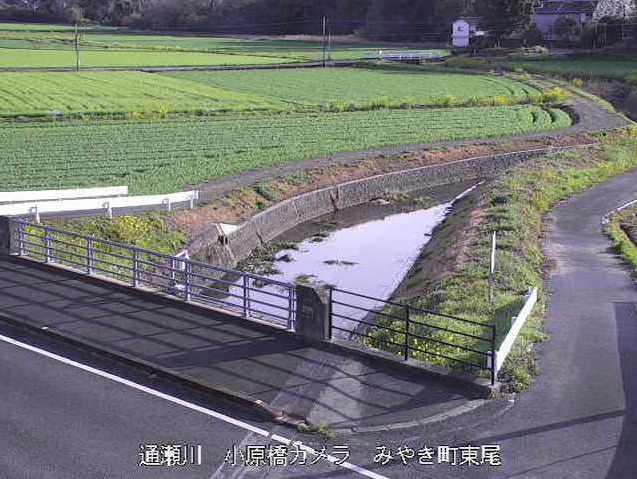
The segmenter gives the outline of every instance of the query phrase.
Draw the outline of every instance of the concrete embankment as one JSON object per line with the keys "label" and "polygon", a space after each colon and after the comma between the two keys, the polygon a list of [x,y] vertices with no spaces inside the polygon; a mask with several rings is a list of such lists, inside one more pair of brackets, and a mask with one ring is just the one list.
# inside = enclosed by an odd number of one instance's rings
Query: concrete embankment
{"label": "concrete embankment", "polygon": [[407,193],[428,188],[460,182],[486,179],[498,176],[513,166],[551,152],[558,151],[565,148],[545,148],[534,150],[473,158],[442,164],[389,173],[353,181],[307,193],[281,202],[247,220],[226,236],[220,226],[216,223],[190,242],[189,249],[191,254],[199,260],[226,267],[234,267],[236,263],[249,255],[255,248],[271,241],[293,227],[334,211],[366,203],[374,199],[397,193]]}

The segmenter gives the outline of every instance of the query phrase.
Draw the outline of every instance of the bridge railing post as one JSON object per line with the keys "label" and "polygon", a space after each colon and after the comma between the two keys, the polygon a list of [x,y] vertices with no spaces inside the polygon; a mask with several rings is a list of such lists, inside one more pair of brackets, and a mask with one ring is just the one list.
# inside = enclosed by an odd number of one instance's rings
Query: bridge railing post
{"label": "bridge railing post", "polygon": [[133,251],[133,270],[132,284],[134,287],[138,287],[140,283],[140,273],[139,250],[135,248]]}
{"label": "bridge railing post", "polygon": [[90,238],[86,238],[86,270],[89,275],[94,273],[94,265],[95,261],[94,252],[94,241]]}
{"label": "bridge railing post", "polygon": [[319,341],[327,341],[331,338],[330,323],[330,304],[329,291],[324,288],[316,288],[309,286],[297,284],[296,287],[296,315],[295,332],[300,336],[309,339]]}

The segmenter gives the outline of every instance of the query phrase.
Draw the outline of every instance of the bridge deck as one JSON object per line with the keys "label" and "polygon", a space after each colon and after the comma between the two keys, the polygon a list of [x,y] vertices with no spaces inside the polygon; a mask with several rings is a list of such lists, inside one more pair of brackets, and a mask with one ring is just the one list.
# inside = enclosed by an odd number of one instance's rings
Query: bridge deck
{"label": "bridge deck", "polygon": [[255,326],[250,322],[210,311],[197,311],[161,298],[156,299],[106,283],[90,280],[77,274],[16,258],[0,257],[0,313],[27,324],[44,327],[161,367],[199,382],[252,396],[288,413],[335,427],[372,426],[425,418],[464,405],[469,399],[459,391],[438,381],[392,370],[385,370],[376,362],[358,360],[341,353],[315,348],[286,335]]}

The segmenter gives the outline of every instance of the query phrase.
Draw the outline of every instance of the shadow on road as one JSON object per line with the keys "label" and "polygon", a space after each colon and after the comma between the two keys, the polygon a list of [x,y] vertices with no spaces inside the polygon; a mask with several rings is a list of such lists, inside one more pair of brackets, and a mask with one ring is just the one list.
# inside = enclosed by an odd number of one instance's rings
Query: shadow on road
{"label": "shadow on road", "polygon": [[13,258],[0,258],[0,311],[13,319],[62,333],[159,366],[181,376],[260,399],[291,414],[306,417],[313,411],[313,417],[335,427],[384,424],[422,418],[456,407],[469,399],[461,392],[436,381],[397,370],[385,370],[375,363],[351,358],[331,350],[312,347],[289,336],[213,311],[197,311],[166,300],[150,298],[122,288],[105,284],[68,272]]}
{"label": "shadow on road", "polygon": [[637,304],[630,302],[614,303],[617,328],[620,359],[626,404],[622,432],[612,464],[607,477],[609,479],[635,477],[634,475],[637,470]]}

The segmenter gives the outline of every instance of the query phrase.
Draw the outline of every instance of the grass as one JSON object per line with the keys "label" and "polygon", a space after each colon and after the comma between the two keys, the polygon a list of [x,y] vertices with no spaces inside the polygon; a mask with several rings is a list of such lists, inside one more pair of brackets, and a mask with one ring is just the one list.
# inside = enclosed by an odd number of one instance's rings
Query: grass
{"label": "grass", "polygon": [[[126,67],[207,66],[248,65],[282,63],[292,61],[288,58],[283,58],[263,56],[256,56],[216,53],[168,51],[108,50],[99,50],[82,50],[81,55],[81,64],[83,68],[102,67]],[[53,68],[75,68],[76,61],[74,52],[70,50],[5,48],[0,50],[0,68],[36,68],[40,69]]]}
{"label": "grass", "polygon": [[364,112],[262,115],[229,115],[207,118],[181,118],[158,121],[106,121],[101,123],[77,122],[7,124],[0,126],[1,160],[0,180],[5,190],[75,187],[120,184],[128,184],[134,193],[168,192],[191,186],[215,177],[314,157],[327,156],[339,151],[352,151],[391,146],[475,137],[481,138],[547,130],[568,126],[571,120],[564,111],[525,105],[526,106],[411,110],[384,110]]}
{"label": "grass", "polygon": [[69,231],[112,241],[140,247],[149,250],[166,254],[177,254],[186,244],[186,235],[172,227],[168,224],[165,213],[154,212],[130,216],[116,216],[112,219],[104,216],[97,216],[88,218],[65,220],[52,220],[45,222],[52,226]]}
{"label": "grass", "polygon": [[200,82],[204,84],[294,103],[363,102],[371,102],[380,100],[399,101],[422,104],[436,104],[446,97],[452,102],[465,100],[501,96],[519,100],[527,99],[531,93],[538,93],[534,88],[507,78],[484,75],[472,75],[433,73],[424,72],[419,69],[389,66],[384,68],[296,69],[289,70],[206,72],[189,72],[167,73],[171,77]]}
{"label": "grass", "polygon": [[624,210],[611,216],[605,227],[605,230],[612,240],[615,248],[629,264],[637,275],[637,206],[632,206]]}
{"label": "grass", "polygon": [[[414,301],[413,306],[498,326],[500,342],[506,333],[509,320],[522,306],[521,298],[529,286],[541,286],[545,259],[542,248],[543,217],[556,203],[607,179],[637,167],[637,136],[628,134],[608,138],[597,148],[554,154],[513,169],[509,175],[501,177],[488,186],[481,198],[479,220],[469,231],[459,232],[459,240],[467,240],[470,245],[467,256],[453,276],[441,282],[438,287]],[[542,290],[539,303],[532,317],[525,326],[500,374],[500,380],[506,382],[508,391],[518,391],[528,387],[535,373],[536,364],[532,346],[544,338],[541,318],[545,305],[545,298]],[[488,302],[489,239],[493,230],[499,231],[498,268],[496,274],[496,297],[493,305]],[[459,351],[452,348],[438,347],[439,352],[473,362],[478,360],[476,354]],[[444,332],[437,335],[439,340],[458,341],[457,337]],[[392,337],[377,331],[377,343],[381,344]],[[483,351],[488,346],[468,341],[466,345]],[[442,362],[448,366],[463,370],[462,365],[452,362]],[[476,328],[465,327],[462,331],[476,334]],[[459,324],[453,324],[454,329],[459,329]],[[430,362],[432,357],[421,357]],[[399,334],[394,339],[401,339]]]}
{"label": "grass", "polygon": [[[59,229],[106,240],[136,246],[144,249],[169,255],[174,255],[186,245],[186,235],[169,225],[163,213],[147,213],[134,216],[121,216],[110,219],[106,217],[93,217],[85,219],[61,220],[51,220],[46,223]],[[133,261],[130,249],[95,241],[94,265],[99,274],[113,277],[130,283],[133,279],[132,267]],[[57,232],[52,232],[50,237],[57,241],[56,261],[62,264],[72,265],[77,269],[85,269],[87,242],[84,238]],[[34,258],[44,260],[45,254],[42,230],[27,226],[28,240],[35,244],[29,245],[30,253]],[[159,256],[143,253],[139,255],[141,272],[152,272],[152,262],[163,262]]]}
{"label": "grass", "polygon": [[221,89],[193,82],[140,72],[77,72],[61,73],[22,72],[0,74],[0,116],[21,115],[40,115],[103,112],[109,113],[126,112],[192,111],[207,112],[272,109],[277,106],[275,101],[266,100],[253,95]]}
{"label": "grass", "polygon": [[566,60],[511,61],[504,64],[511,69],[523,69],[528,72],[535,73],[544,73],[573,78],[593,79],[598,78],[617,79],[621,79],[637,70],[637,60],[633,59],[618,60],[596,59],[591,58],[583,60],[572,59]]}
{"label": "grass", "polygon": [[600,56],[592,57],[562,59],[512,60],[499,58],[471,57],[456,57],[450,58],[440,64],[450,69],[461,69],[483,70],[502,69],[512,71],[524,71],[530,73],[547,74],[572,79],[624,79],[637,71],[637,59],[627,57],[622,59]]}

